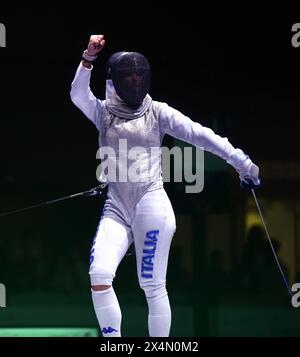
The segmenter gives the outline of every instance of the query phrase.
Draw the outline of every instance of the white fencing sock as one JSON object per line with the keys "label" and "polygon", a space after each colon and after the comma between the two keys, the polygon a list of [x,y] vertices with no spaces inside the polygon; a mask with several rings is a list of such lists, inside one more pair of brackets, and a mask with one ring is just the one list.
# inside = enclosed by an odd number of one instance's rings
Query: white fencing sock
{"label": "white fencing sock", "polygon": [[167,292],[164,286],[158,286],[149,290],[145,289],[146,296],[148,304],[149,311],[148,320],[148,325],[149,333],[150,337],[168,337],[170,332],[171,322],[171,312],[169,300]]}
{"label": "white fencing sock", "polygon": [[97,318],[98,322],[100,326],[103,337],[121,337],[121,321],[122,317],[120,307],[115,293],[113,287],[107,289],[102,291],[95,291],[91,289],[92,293],[92,297],[94,308]]}

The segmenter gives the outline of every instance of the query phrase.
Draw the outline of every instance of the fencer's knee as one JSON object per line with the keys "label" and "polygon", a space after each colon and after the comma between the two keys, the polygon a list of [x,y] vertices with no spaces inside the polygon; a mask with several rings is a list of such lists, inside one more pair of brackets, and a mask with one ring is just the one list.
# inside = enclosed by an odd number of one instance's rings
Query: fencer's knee
{"label": "fencer's knee", "polygon": [[96,267],[92,267],[89,272],[91,284],[92,288],[94,286],[106,286],[110,287],[112,284],[115,274],[114,274],[109,271]]}
{"label": "fencer's knee", "polygon": [[164,283],[160,283],[146,284],[144,283],[140,284],[140,286],[144,291],[146,298],[158,298],[167,295],[166,285],[165,281]]}
{"label": "fencer's knee", "polygon": [[103,291],[108,289],[112,286],[110,285],[92,285],[91,288],[93,291]]}

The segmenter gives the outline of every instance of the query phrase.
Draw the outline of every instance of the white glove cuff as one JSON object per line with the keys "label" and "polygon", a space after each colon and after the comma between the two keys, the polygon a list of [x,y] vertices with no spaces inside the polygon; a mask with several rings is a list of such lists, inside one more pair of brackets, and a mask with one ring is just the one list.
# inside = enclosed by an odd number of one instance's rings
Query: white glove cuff
{"label": "white glove cuff", "polygon": [[252,162],[249,157],[240,149],[235,149],[226,162],[233,166],[240,175],[244,176],[248,174],[249,174],[250,167],[252,163]]}

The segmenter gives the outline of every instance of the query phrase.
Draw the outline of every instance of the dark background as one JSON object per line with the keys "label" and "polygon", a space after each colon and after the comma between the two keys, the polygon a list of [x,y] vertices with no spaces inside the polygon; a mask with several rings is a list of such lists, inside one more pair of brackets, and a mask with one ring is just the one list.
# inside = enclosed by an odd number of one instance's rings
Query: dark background
{"label": "dark background", "polygon": [[[97,185],[95,174],[96,168],[97,130],[72,103],[69,94],[71,82],[91,34],[105,34],[106,44],[94,67],[91,85],[94,95],[103,99],[105,91],[104,67],[109,56],[115,51],[128,50],[141,52],[149,59],[152,69],[152,83],[150,95],[156,100],[166,102],[203,125],[211,127],[220,135],[228,137],[232,144],[243,149],[261,168],[263,186],[259,194],[268,201],[274,199],[293,204],[296,213],[293,222],[298,228],[299,174],[299,72],[300,48],[294,48],[291,43],[293,23],[300,22],[300,12],[292,5],[243,4],[194,3],[143,3],[91,2],[78,4],[63,2],[59,4],[46,3],[1,6],[0,22],[6,25],[8,47],[0,49],[0,144],[1,156],[0,179],[0,208],[1,212],[84,190]],[[36,326],[79,325],[96,326],[89,295],[88,266],[89,249],[101,212],[103,201],[95,199],[79,199],[12,216],[0,218],[0,281],[6,285],[8,306],[27,309],[31,306],[87,306],[87,311],[76,317],[76,308],[64,320],[57,311],[52,318],[34,319],[18,314],[11,320],[3,315],[2,326]],[[192,272],[187,273],[180,262],[180,244],[175,244],[171,251],[169,270],[169,284],[175,308],[174,334],[182,334],[180,318],[190,312],[189,323],[195,336],[234,334],[230,328],[221,331],[212,324],[214,313],[222,304],[222,299],[212,299],[226,290],[230,307],[238,318],[249,311],[266,311],[273,296],[251,286],[244,291],[239,286],[239,279],[234,273],[242,256],[243,235],[247,233],[245,226],[249,196],[240,190],[238,178],[231,171],[211,169],[205,173],[205,189],[200,195],[184,195],[178,184],[167,184],[166,188],[174,205],[176,215],[181,215],[183,223],[191,225],[192,239]],[[207,217],[212,214],[225,214],[230,223],[232,237],[229,249],[230,261],[227,268],[230,277],[224,289],[216,284],[221,275],[210,271],[214,284],[209,282],[208,237]],[[146,322],[143,296],[136,283],[134,253],[123,261],[116,282],[124,302],[124,310],[136,313],[135,306],[140,306]],[[287,307],[289,315],[279,316],[290,325],[296,313],[291,307],[275,263],[273,279],[281,284],[275,295],[280,296],[278,304],[268,313],[275,315]],[[299,333],[299,326],[274,332],[269,325],[260,333],[258,317],[244,334],[291,335]],[[298,249],[293,267],[291,284],[297,281],[300,253]],[[282,173],[274,178],[268,169],[275,161]],[[125,323],[128,333],[136,334],[134,323]],[[283,164],[291,162],[292,168],[287,178]],[[293,238],[295,248],[300,248],[296,227]],[[166,137],[165,144],[172,145],[172,138]],[[184,238],[179,229],[177,241]],[[241,318],[240,324],[247,324],[247,318]],[[208,163],[215,160],[208,155]]]}

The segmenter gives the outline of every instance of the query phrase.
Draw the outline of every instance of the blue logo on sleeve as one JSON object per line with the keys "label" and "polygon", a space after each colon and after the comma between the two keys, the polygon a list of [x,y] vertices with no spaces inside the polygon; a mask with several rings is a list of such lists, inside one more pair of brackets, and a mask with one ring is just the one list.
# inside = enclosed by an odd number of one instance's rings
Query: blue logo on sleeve
{"label": "blue logo on sleeve", "polygon": [[105,334],[116,332],[117,332],[119,331],[111,327],[106,327],[108,328],[104,327],[102,330],[102,333]]}
{"label": "blue logo on sleeve", "polygon": [[151,230],[153,231],[148,231],[146,234],[146,238],[144,244],[145,249],[143,249],[142,263],[141,270],[141,277],[149,279],[153,277],[153,269],[155,254],[157,242],[157,235],[159,234],[159,230]]}

